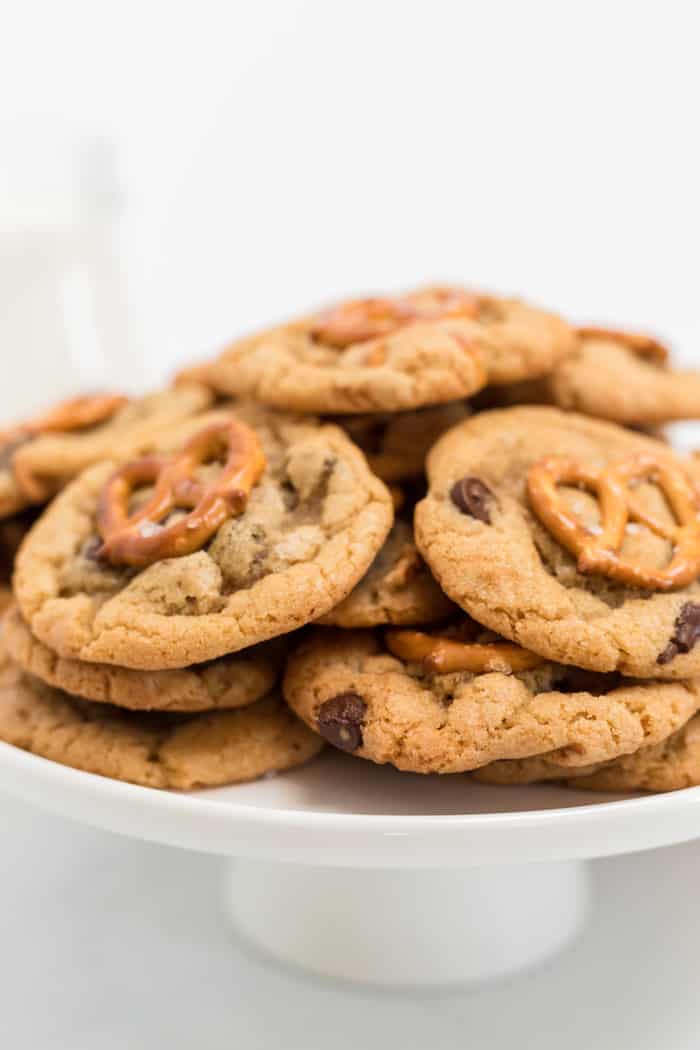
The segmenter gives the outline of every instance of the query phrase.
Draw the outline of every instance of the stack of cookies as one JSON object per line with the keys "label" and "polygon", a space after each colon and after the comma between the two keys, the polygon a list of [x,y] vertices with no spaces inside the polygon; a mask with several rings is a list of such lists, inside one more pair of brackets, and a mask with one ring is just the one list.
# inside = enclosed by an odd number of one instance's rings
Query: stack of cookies
{"label": "stack of cookies", "polygon": [[433,286],[396,297],[355,300],[239,341],[216,358],[182,373],[166,391],[132,401],[115,395],[79,398],[0,435],[0,569],[6,610],[0,642],[0,740],[76,768],[152,787],[183,789],[240,782],[298,766],[329,744],[356,757],[418,773],[467,773],[494,784],[550,780],[604,790],[668,790],[700,783],[700,566],[700,466],[674,453],[658,428],[670,420],[700,417],[700,375],[672,371],[664,347],[650,338],[596,328],[574,328],[554,315],[516,301]]}

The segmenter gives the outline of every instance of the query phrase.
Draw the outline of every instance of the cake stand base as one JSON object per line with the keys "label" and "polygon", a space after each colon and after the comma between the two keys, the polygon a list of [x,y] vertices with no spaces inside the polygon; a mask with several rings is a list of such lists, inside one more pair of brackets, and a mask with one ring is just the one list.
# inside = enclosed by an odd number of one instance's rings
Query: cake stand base
{"label": "cake stand base", "polygon": [[502,978],[533,966],[554,954],[576,935],[586,919],[590,897],[589,876],[585,862],[542,863],[457,869],[354,869],[240,860],[228,863],[225,879],[225,909],[237,933],[248,943],[279,962],[301,968],[319,976],[383,986],[444,986]]}

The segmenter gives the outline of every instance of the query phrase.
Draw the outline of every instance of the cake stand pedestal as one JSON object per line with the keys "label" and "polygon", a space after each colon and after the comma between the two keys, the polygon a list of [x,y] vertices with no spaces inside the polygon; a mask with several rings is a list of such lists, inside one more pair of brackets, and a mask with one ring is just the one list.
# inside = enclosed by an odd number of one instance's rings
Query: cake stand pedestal
{"label": "cake stand pedestal", "polygon": [[586,860],[678,843],[697,837],[700,831],[700,788],[653,796],[602,796],[545,785],[528,788],[498,788],[475,784],[460,776],[420,778],[329,751],[304,769],[251,784],[183,794],[141,788],[74,771],[0,743],[0,788],[44,808],[105,830],[227,857],[223,888],[223,908],[239,937],[267,955],[321,976],[387,986],[443,986],[501,978],[533,966],[560,950],[584,925],[591,897]]}

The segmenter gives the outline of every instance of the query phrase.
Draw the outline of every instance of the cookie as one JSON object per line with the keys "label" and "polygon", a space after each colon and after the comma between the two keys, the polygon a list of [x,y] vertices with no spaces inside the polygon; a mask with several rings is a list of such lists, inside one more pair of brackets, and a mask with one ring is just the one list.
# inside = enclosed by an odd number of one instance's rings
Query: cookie
{"label": "cookie", "polygon": [[82,771],[153,788],[187,790],[248,781],[303,764],[317,754],[323,742],[294,716],[278,695],[273,694],[243,709],[186,716],[151,712],[130,712],[78,699],[22,673],[15,665],[7,665],[0,676],[0,740],[33,754]]}
{"label": "cookie", "polygon": [[[691,463],[672,453],[668,446],[611,424],[545,407],[524,407],[481,413],[443,436],[428,458],[429,495],[415,507],[416,544],[445,593],[480,623],[552,661],[604,672],[617,670],[632,677],[685,679],[700,673],[700,587],[697,555],[698,507]],[[683,523],[675,521],[667,498],[674,500]],[[604,521],[596,491],[607,502]]]}
{"label": "cookie", "polygon": [[610,759],[666,737],[700,708],[700,683],[628,682],[616,674],[599,675],[545,662],[471,624],[425,632],[405,631],[370,632],[314,630],[290,657],[284,680],[284,694],[289,704],[306,723],[334,746],[378,763],[390,763],[399,769],[421,773],[454,773],[468,771],[497,760],[550,752],[562,766],[576,767]]}
{"label": "cookie", "polygon": [[283,654],[279,645],[269,642],[217,660],[185,669],[147,672],[62,658],[36,639],[14,605],[6,614],[2,622],[3,643],[11,659],[25,672],[76,697],[138,711],[148,710],[194,712],[243,707],[265,696],[274,685],[281,667]]}
{"label": "cookie", "polygon": [[[117,469],[111,462],[91,468],[58,496],[26,538],[17,560],[14,588],[21,611],[33,634],[61,657],[146,670],[182,668],[223,656],[288,632],[325,614],[345,598],[367,571],[389,532],[394,517],[390,493],[368,468],[363,455],[338,428],[311,420],[287,417],[250,405],[212,413],[177,429],[187,448],[173,457],[152,457]],[[223,469],[216,464],[223,455],[227,462]]]}
{"label": "cookie", "polygon": [[695,716],[683,727],[660,744],[640,750],[636,753],[590,770],[587,774],[565,782],[571,787],[586,790],[621,792],[634,791],[672,791],[700,785],[700,716]]}
{"label": "cookie", "polygon": [[695,715],[682,726],[662,740],[610,762],[580,767],[574,771],[548,760],[548,756],[512,762],[497,762],[473,773],[474,778],[486,783],[511,785],[524,785],[546,780],[557,780],[574,789],[616,792],[644,791],[671,791],[700,785],[700,715]]}
{"label": "cookie", "polygon": [[425,468],[425,459],[431,447],[444,432],[468,417],[470,411],[467,402],[452,402],[409,412],[385,413],[338,417],[334,419],[363,451],[374,473],[387,483],[395,483],[422,476]]}
{"label": "cookie", "polygon": [[0,518],[12,515],[30,505],[44,503],[88,466],[109,457],[134,455],[146,449],[163,428],[170,427],[206,409],[212,400],[212,393],[203,385],[183,384],[178,387],[129,401],[125,398],[105,396],[78,398],[57,406],[44,416],[0,433]]}
{"label": "cookie", "polygon": [[320,624],[348,628],[366,628],[385,624],[402,625],[428,624],[439,621],[450,615],[455,607],[438,586],[417,550],[413,536],[413,527],[407,520],[397,520],[366,575],[344,601],[319,620]]}
{"label": "cookie", "polygon": [[669,366],[667,350],[652,337],[598,328],[579,329],[580,337],[576,352],[560,362],[547,376],[520,384],[495,393],[509,403],[549,403],[559,407],[630,426],[648,427],[679,420],[700,418],[700,372],[674,370]]}
{"label": "cookie", "polygon": [[439,285],[392,297],[347,301],[335,307],[234,343],[210,367],[206,380],[223,393],[250,398],[272,406],[296,411],[346,414],[405,410],[469,397],[488,383],[507,383],[546,372],[576,347],[572,329],[557,317],[514,300],[476,294]]}

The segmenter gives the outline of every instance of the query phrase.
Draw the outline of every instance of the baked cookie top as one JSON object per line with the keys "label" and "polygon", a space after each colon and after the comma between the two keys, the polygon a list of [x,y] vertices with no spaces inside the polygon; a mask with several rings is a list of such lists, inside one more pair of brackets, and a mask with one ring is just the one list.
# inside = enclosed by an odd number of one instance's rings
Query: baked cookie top
{"label": "baked cookie top", "polygon": [[403,771],[453,773],[470,770],[499,759],[516,758],[548,752],[562,765],[574,767],[617,757],[670,734],[700,707],[700,684],[626,681],[616,674],[596,674],[546,662],[472,624],[464,623],[429,631],[389,630],[383,636],[376,632],[314,630],[290,657],[284,680],[285,698],[298,715],[313,729],[337,747],[378,763],[390,763]]}
{"label": "baked cookie top", "polygon": [[12,515],[30,505],[44,503],[88,466],[110,457],[134,455],[146,450],[161,431],[205,410],[212,401],[212,392],[202,385],[184,383],[177,387],[132,400],[118,396],[105,395],[82,397],[58,405],[43,415],[0,432],[0,518]]}
{"label": "baked cookie top", "polygon": [[273,688],[283,663],[284,647],[274,642],[267,642],[235,654],[184,669],[160,671],[137,671],[112,665],[89,663],[59,656],[33,636],[15,605],[8,610],[2,622],[3,644],[10,658],[25,672],[76,697],[137,711],[142,710],[193,712],[243,707],[261,698]]}
{"label": "baked cookie top", "polygon": [[369,471],[364,457],[337,427],[281,415],[250,405],[214,412],[180,426],[162,439],[169,450],[176,439],[179,452],[119,466],[107,462],[91,468],[60,494],[29,534],[16,561],[15,594],[32,633],[62,657],[147,670],[180,668],[216,658],[288,632],[319,617],[343,600],[365,573],[383,543],[394,519],[391,498],[385,486]]}
{"label": "baked cookie top", "polygon": [[367,628],[385,624],[406,625],[433,623],[449,616],[455,607],[439,587],[416,548],[411,521],[402,518],[396,520],[384,544],[364,577],[341,603],[319,620],[320,624],[346,628]]}
{"label": "baked cookie top", "polygon": [[365,454],[373,472],[384,481],[391,483],[400,482],[423,476],[427,454],[432,446],[443,433],[468,417],[471,410],[466,402],[458,401],[405,412],[364,414],[338,417],[330,420],[339,424]]}
{"label": "baked cookie top", "polygon": [[673,454],[668,446],[619,427],[550,408],[524,407],[481,413],[449,432],[436,445],[428,458],[429,494],[415,509],[416,543],[445,593],[480,622],[552,661],[606,672],[616,670],[633,677],[687,678],[700,673],[700,602],[697,493],[688,462]]}
{"label": "baked cookie top", "polygon": [[630,426],[652,426],[678,420],[700,418],[700,372],[676,370],[669,366],[667,350],[653,338],[637,334],[599,328],[580,328],[577,351],[563,360],[546,376],[495,392],[507,403],[545,403]]}
{"label": "baked cookie top", "polygon": [[323,742],[294,716],[278,695],[273,694],[243,709],[185,716],[152,712],[133,712],[77,699],[22,673],[16,665],[6,664],[0,676],[0,740],[34,754],[76,769],[148,787],[184,790],[243,782],[300,765],[318,753]]}
{"label": "baked cookie top", "polygon": [[488,383],[505,383],[544,373],[576,346],[571,327],[557,317],[515,300],[475,294],[455,287],[436,286],[388,297],[346,301],[330,309],[234,343],[207,369],[206,380],[223,393],[250,398],[272,406],[299,411],[342,414],[406,410],[468,397]]}
{"label": "baked cookie top", "polygon": [[700,785],[700,715],[696,714],[683,725],[659,741],[642,747],[636,751],[609,762],[579,767],[575,769],[560,765],[546,756],[510,761],[497,762],[484,767],[473,774],[474,778],[485,783],[507,785],[525,785],[542,781],[558,780],[575,789],[617,792],[640,791],[671,791]]}

